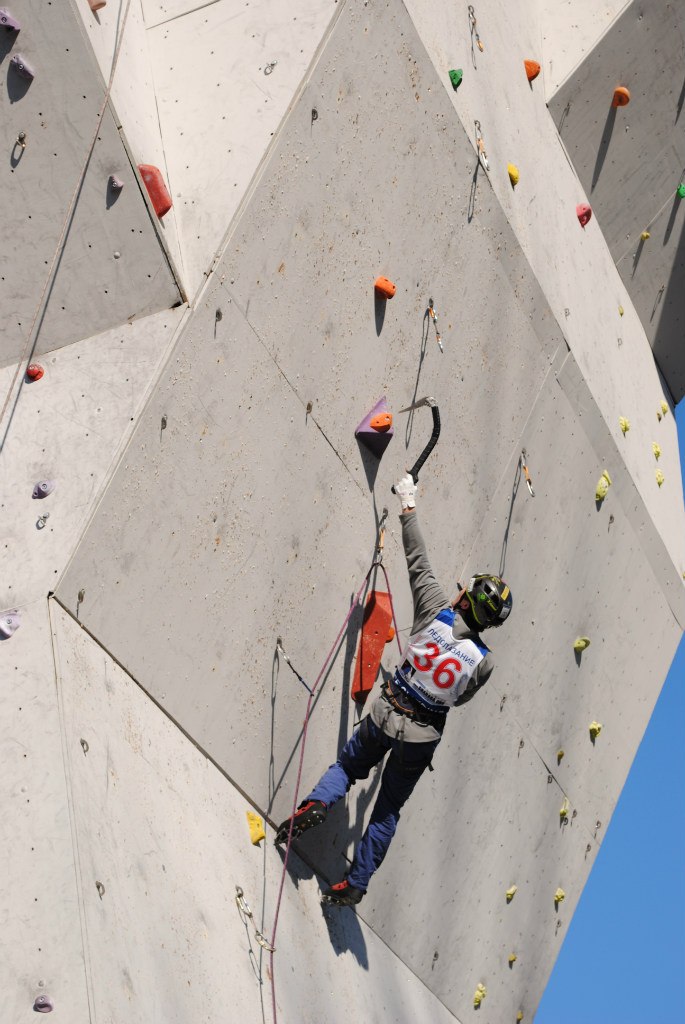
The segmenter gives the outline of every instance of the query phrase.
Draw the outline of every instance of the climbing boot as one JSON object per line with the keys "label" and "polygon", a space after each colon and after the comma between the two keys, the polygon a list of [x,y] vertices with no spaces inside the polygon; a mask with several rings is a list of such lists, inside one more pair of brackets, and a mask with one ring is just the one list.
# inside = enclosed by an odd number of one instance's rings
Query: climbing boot
{"label": "climbing boot", "polygon": [[321,901],[323,905],[352,906],[357,905],[361,900],[365,892],[349,884],[348,880],[346,879],[341,882],[333,885],[323,891]]}
{"label": "climbing boot", "polygon": [[327,807],[323,802],[310,800],[302,803],[291,818],[286,819],[279,827],[275,839],[275,845],[287,842],[291,819],[293,822],[292,839],[296,839],[306,831],[320,824],[325,820],[327,813]]}

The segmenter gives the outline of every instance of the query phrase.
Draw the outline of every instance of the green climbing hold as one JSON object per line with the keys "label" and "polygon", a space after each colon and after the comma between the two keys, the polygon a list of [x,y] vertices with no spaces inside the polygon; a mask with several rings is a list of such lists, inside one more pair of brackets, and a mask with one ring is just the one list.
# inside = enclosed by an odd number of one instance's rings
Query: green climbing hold
{"label": "green climbing hold", "polygon": [[[677,189],[677,194],[680,199],[685,198],[685,183],[681,182]],[[452,74],[452,72],[449,73]]]}
{"label": "green climbing hold", "polygon": [[449,75],[452,85],[455,90],[458,88],[462,81],[463,77],[463,73],[462,69],[453,69],[449,71]]}

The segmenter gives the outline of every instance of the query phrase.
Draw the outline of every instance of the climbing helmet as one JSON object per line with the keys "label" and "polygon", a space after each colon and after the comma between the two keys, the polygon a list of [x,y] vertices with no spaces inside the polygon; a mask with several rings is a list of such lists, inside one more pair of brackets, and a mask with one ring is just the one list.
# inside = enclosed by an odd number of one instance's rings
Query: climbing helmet
{"label": "climbing helmet", "polygon": [[500,577],[487,574],[478,574],[471,579],[466,589],[466,595],[469,600],[474,618],[481,627],[499,627],[508,617],[512,608],[512,595],[509,587]]}

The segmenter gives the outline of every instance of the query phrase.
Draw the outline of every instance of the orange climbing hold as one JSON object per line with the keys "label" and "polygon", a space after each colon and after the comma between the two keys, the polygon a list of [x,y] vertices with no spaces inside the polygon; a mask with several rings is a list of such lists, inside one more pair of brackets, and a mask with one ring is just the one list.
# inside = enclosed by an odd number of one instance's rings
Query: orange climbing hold
{"label": "orange climbing hold", "polygon": [[377,293],[384,298],[391,299],[395,294],[397,286],[384,276],[381,276],[376,279],[374,286]]}
{"label": "orange climbing hold", "polygon": [[34,381],[40,380],[44,376],[44,371],[43,367],[38,364],[29,364],[26,371],[26,375],[29,380]]}
{"label": "orange climbing hold", "polygon": [[531,82],[537,78],[542,68],[538,62],[531,60],[524,60],[524,65],[528,81]]}
{"label": "orange climbing hold", "polygon": [[626,106],[630,101],[630,93],[627,88],[620,86],[615,89],[612,102],[612,107],[616,108],[617,107]]}
{"label": "orange climbing hold", "polygon": [[388,412],[383,412],[372,417],[369,422],[370,427],[380,432],[385,432],[391,428],[393,421],[392,413]]}
{"label": "orange climbing hold", "polygon": [[352,699],[357,703],[363,705],[370,693],[377,677],[385,644],[393,638],[392,621],[392,611],[389,593],[374,590],[368,596],[365,609],[351,692]]}
{"label": "orange climbing hold", "polygon": [[152,165],[148,165],[140,164],[138,168],[146,187],[155,212],[160,219],[172,208],[172,200],[159,169]]}

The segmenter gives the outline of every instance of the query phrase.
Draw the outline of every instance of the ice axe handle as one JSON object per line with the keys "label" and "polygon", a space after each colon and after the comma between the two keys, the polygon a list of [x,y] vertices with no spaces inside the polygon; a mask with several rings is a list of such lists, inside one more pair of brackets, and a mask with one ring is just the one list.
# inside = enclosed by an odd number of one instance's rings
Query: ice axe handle
{"label": "ice axe handle", "polygon": [[[441,426],[439,410],[437,405],[433,405],[431,408],[433,419],[433,431],[429,441],[415,463],[409,471],[415,484],[418,482],[419,473],[428,457],[436,445],[440,435]],[[391,487],[392,493],[396,493],[394,485]]]}

